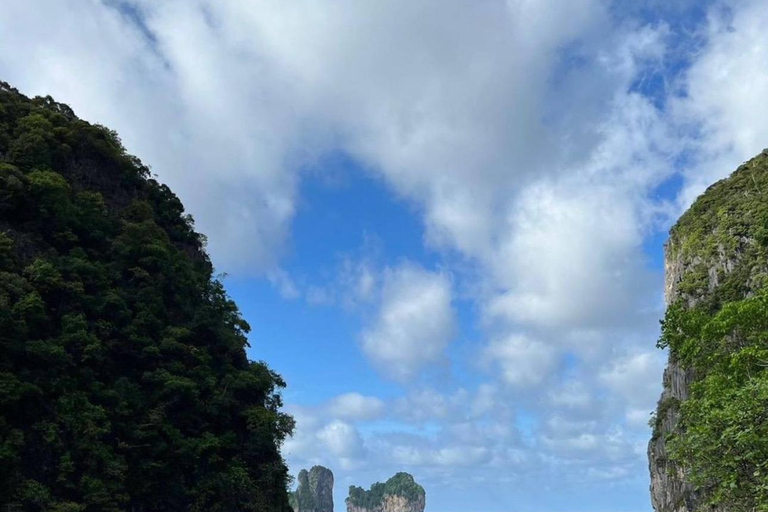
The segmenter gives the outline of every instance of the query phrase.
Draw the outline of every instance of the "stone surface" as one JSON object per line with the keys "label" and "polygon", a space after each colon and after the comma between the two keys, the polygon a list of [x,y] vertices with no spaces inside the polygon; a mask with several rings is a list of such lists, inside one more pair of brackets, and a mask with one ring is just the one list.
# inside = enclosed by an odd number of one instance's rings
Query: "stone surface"
{"label": "stone surface", "polygon": [[[656,512],[696,512],[700,510],[704,500],[687,481],[685,470],[669,460],[665,437],[675,430],[680,417],[679,404],[688,398],[690,386],[695,377],[692,371],[682,368],[671,354],[663,378],[663,390],[656,410],[657,424],[648,447],[649,470],[651,479],[650,488],[652,506]],[[684,259],[682,248],[686,239],[676,239],[673,234],[665,248],[665,301],[668,306],[679,298],[684,299],[689,307],[695,306],[704,296],[688,295],[682,296],[678,287],[688,271],[705,266],[709,280],[707,289],[710,293],[718,284],[721,277],[735,268],[737,261],[719,251],[705,260],[699,255],[690,255]],[[707,507],[708,512],[727,512],[721,509]]]}
{"label": "stone surface", "polygon": [[301,470],[298,476],[298,489],[291,494],[291,505],[295,512],[334,512],[333,493],[334,478],[331,470],[322,466],[314,466],[309,471],[305,470]]}
{"label": "stone surface", "polygon": [[[744,295],[749,296],[760,286],[759,281],[767,272],[765,258],[755,258],[756,239],[744,235],[745,229],[724,228],[719,220],[702,231],[678,230],[679,223],[672,230],[665,249],[665,302],[669,305],[679,300],[689,308],[707,300],[730,274],[744,280]],[[687,399],[695,374],[679,365],[671,353],[663,377],[663,391],[657,406],[654,431],[648,447],[651,501],[655,512],[728,512],[724,509],[704,506],[705,500],[689,483],[685,470],[669,460],[666,439],[669,434],[675,432],[680,418],[679,404]],[[753,190],[747,185],[746,191],[734,186],[733,176],[712,186],[697,202],[710,210],[717,209],[725,196],[736,194],[743,196],[763,193],[758,189]],[[748,224],[751,218],[750,211],[735,210],[717,219],[739,219]],[[762,156],[738,168],[734,175],[748,172],[757,165],[764,166]],[[703,276],[702,286],[684,288],[686,278]],[[713,242],[705,250],[700,243],[703,238]],[[693,207],[686,215],[695,213]],[[690,224],[691,216],[685,221]]]}
{"label": "stone surface", "polygon": [[425,507],[425,496],[422,495],[412,501],[403,496],[391,495],[385,495],[380,506],[369,508],[355,506],[347,503],[347,512],[423,512]]}

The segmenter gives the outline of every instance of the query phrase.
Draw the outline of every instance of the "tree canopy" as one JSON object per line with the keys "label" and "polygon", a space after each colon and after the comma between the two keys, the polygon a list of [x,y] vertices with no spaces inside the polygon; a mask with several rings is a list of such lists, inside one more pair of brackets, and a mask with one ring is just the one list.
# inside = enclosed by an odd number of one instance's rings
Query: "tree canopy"
{"label": "tree canopy", "polygon": [[205,238],[194,231],[193,221],[171,189],[152,178],[149,168],[127,153],[115,131],[79,120],[70,108],[48,97],[29,99],[4,83],[0,87],[0,509],[65,512],[116,511],[288,511],[287,470],[278,448],[293,429],[293,419],[280,411],[283,380],[262,362],[248,361],[245,350],[249,328],[215,274],[204,248]]}

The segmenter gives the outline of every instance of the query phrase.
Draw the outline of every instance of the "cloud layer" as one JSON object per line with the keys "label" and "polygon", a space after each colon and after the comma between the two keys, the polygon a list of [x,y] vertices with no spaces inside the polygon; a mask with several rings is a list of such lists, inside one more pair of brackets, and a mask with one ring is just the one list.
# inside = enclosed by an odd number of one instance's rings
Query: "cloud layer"
{"label": "cloud layer", "polygon": [[[645,422],[658,394],[663,357],[652,348],[662,304],[660,267],[647,249],[704,187],[765,146],[768,73],[762,71],[768,55],[768,7],[756,0],[711,3],[646,1],[642,6],[599,0],[400,0],[381,2],[295,0],[39,1],[35,4],[0,0],[0,74],[27,94],[49,94],[72,105],[82,117],[111,126],[180,195],[208,237],[216,266],[236,275],[268,278],[286,300],[300,299],[310,307],[340,308],[361,321],[352,339],[384,380],[397,384],[399,396],[369,396],[355,387],[318,405],[291,404],[300,429],[285,447],[292,464],[334,463],[348,473],[374,476],[405,465],[447,493],[465,480],[488,486],[545,475],[577,490],[594,482],[636,482],[644,479],[643,444],[648,434]],[[282,267],[307,172],[322,172],[323,156],[342,153],[418,214],[430,260],[346,258],[333,282],[298,282]]]}
{"label": "cloud layer", "polygon": [[376,321],[362,333],[362,349],[390,378],[401,381],[409,380],[425,366],[439,361],[445,357],[444,352],[453,335],[455,326],[454,313],[451,306],[451,284],[447,275],[439,273],[434,273],[410,266],[385,271],[381,301]]}

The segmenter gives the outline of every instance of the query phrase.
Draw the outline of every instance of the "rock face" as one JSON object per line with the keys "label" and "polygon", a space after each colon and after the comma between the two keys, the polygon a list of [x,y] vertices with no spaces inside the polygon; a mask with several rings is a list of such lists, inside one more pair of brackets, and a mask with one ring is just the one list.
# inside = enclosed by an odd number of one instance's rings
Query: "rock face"
{"label": "rock face", "polygon": [[413,500],[411,500],[403,496],[387,495],[382,498],[382,503],[372,508],[360,507],[347,503],[347,512],[423,512],[425,507],[425,496],[423,495]]}
{"label": "rock face", "polygon": [[[750,224],[755,215],[745,204],[764,203],[762,191],[755,176],[762,181],[768,169],[768,154],[764,150],[762,155],[741,166],[732,177],[710,187],[672,229],[665,250],[665,299],[668,306],[677,302],[686,310],[705,303],[710,310],[717,311],[726,302],[751,296],[757,289],[763,286],[766,273],[766,261],[765,254]],[[650,490],[653,508],[658,512],[726,512],[726,508],[714,508],[706,504],[707,495],[691,486],[686,470],[670,460],[667,442],[669,435],[677,432],[680,419],[680,404],[689,398],[692,383],[697,380],[693,369],[683,367],[671,351],[663,379],[663,391],[657,406],[652,438],[648,446],[649,467],[651,479]],[[726,198],[730,198],[727,205],[723,204]]]}
{"label": "rock face", "polygon": [[[674,431],[679,419],[679,403],[687,399],[693,377],[692,372],[682,368],[674,357],[670,356],[663,378],[663,390],[657,408],[653,435],[648,447],[649,466],[651,477],[650,491],[653,508],[658,512],[691,512],[696,509],[699,499],[691,485],[687,483],[684,471],[669,460],[666,442],[666,436]],[[668,306],[678,298],[677,286],[680,282],[688,265],[681,260],[678,249],[679,241],[670,239],[665,248],[665,300]]]}
{"label": "rock face", "polygon": [[366,491],[359,487],[350,486],[349,497],[345,500],[348,512],[424,512],[426,500],[426,494],[422,486],[418,484],[410,474],[400,472],[384,483],[376,483],[371,486],[370,490]]}
{"label": "rock face", "polygon": [[291,494],[291,505],[295,512],[334,512],[333,493],[334,478],[331,470],[322,466],[314,466],[309,471],[301,470],[298,476],[298,487],[296,491]]}

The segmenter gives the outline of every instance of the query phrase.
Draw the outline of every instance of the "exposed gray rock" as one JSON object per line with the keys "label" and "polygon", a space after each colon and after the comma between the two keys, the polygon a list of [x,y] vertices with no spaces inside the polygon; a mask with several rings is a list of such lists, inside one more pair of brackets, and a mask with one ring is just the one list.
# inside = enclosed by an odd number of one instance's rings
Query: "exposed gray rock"
{"label": "exposed gray rock", "polygon": [[[656,512],[728,512],[721,508],[703,507],[704,499],[688,481],[685,470],[670,460],[666,440],[669,434],[675,432],[680,418],[679,405],[689,397],[690,387],[695,377],[693,371],[681,367],[671,353],[663,377],[663,390],[657,406],[654,432],[648,446],[649,467],[651,480],[650,487],[652,506]],[[668,306],[680,298],[690,307],[694,307],[718,286],[724,277],[737,267],[741,257],[755,241],[747,238],[738,238],[738,249],[729,255],[721,247],[706,259],[698,254],[684,256],[683,247],[686,241],[672,235],[665,248],[665,301]],[[679,287],[688,272],[699,271],[705,269],[708,280],[706,292],[698,295],[681,293]]]}
{"label": "exposed gray rock", "polygon": [[329,469],[322,466],[313,466],[309,472],[303,469],[299,472],[298,479],[298,487],[296,491],[291,494],[291,505],[295,512],[334,512],[333,497],[333,490],[334,480],[333,473]]}
{"label": "exposed gray rock", "polygon": [[369,508],[347,504],[347,512],[423,512],[425,507],[425,495],[418,496],[414,499],[410,499],[403,496],[393,495],[384,496],[380,505]]}

